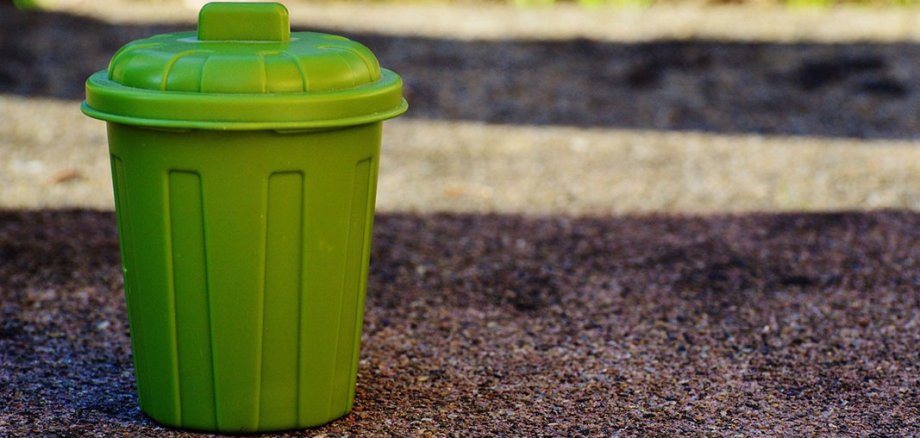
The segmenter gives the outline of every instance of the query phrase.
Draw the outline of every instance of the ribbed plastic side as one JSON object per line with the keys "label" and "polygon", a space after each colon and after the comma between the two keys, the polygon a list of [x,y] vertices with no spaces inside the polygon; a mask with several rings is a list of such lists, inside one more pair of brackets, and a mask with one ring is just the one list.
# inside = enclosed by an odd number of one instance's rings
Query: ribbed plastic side
{"label": "ribbed plastic side", "polygon": [[301,322],[301,301],[302,285],[301,264],[303,259],[304,193],[304,175],[298,172],[281,172],[270,175],[268,186],[264,307],[260,407],[260,428],[282,428],[296,420],[298,413],[298,389],[301,380],[299,374],[300,348],[299,329]]}
{"label": "ribbed plastic side", "polygon": [[269,132],[233,133],[155,131],[118,125],[110,126],[114,179],[132,335],[142,409],[164,424],[194,429],[245,432],[291,429],[325,423],[349,412],[354,394],[375,192],[379,124],[339,131],[285,135]]}

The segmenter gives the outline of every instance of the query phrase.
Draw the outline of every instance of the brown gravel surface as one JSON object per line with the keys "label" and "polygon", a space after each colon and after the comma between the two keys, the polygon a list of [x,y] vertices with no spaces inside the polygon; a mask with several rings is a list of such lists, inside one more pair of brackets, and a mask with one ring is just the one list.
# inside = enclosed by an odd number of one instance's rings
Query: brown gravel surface
{"label": "brown gravel surface", "polygon": [[[920,424],[920,214],[900,212],[723,216],[537,217],[486,215],[381,215],[376,230],[355,411],[346,418],[303,435],[396,436],[541,436],[728,435],[809,436],[815,435],[918,436]],[[146,419],[136,407],[113,214],[93,211],[7,211],[0,214],[0,401],[0,436],[111,436],[174,435]]]}

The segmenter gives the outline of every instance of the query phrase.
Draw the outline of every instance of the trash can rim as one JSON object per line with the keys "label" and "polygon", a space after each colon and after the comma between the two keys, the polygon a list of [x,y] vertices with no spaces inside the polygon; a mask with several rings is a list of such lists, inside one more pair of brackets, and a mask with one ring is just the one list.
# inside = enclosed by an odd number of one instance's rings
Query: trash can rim
{"label": "trash can rim", "polygon": [[152,90],[125,86],[110,79],[105,69],[92,75],[86,80],[86,99],[82,104],[82,111],[88,116],[105,121],[131,125],[153,127],[223,130],[276,130],[342,127],[376,122],[396,117],[408,110],[408,104],[402,96],[402,79],[392,71],[382,68],[380,80],[347,89],[320,92],[251,94],[245,93],[206,93]]}

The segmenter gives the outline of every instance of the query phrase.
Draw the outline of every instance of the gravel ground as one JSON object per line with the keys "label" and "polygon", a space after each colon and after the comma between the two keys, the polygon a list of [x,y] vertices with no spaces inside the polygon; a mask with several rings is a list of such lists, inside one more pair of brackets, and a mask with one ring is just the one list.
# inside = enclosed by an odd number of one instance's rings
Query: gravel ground
{"label": "gravel ground", "polygon": [[[566,217],[526,218],[510,215],[380,215],[376,229],[355,411],[345,418],[305,435],[410,436],[602,436],[671,435],[812,436],[918,436],[920,428],[920,295],[920,214],[879,212],[691,217]],[[113,214],[89,211],[0,212],[0,300],[3,304],[0,339],[0,436],[168,435],[136,409]]]}

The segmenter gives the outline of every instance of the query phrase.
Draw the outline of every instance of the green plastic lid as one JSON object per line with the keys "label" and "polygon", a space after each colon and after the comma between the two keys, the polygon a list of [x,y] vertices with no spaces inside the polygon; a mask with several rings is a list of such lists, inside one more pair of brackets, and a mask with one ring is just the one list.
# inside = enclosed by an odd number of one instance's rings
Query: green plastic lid
{"label": "green plastic lid", "polygon": [[210,3],[201,8],[197,32],[183,32],[159,35],[127,44],[114,55],[107,70],[95,73],[86,81],[86,99],[81,107],[88,116],[108,121],[141,126],[212,129],[290,129],[331,127],[370,123],[394,117],[406,111],[408,105],[402,96],[402,80],[398,75],[381,67],[372,52],[363,45],[340,36],[310,32],[290,32],[287,8],[277,3]]}

